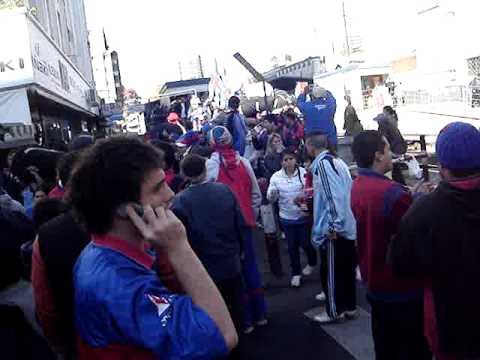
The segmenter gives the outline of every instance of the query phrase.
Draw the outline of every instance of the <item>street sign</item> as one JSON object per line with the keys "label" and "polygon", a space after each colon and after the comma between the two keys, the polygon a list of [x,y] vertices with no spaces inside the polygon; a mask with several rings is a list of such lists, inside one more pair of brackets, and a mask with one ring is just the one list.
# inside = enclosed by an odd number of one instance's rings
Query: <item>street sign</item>
{"label": "street sign", "polygon": [[260,82],[265,80],[262,74],[261,74],[241,55],[238,52],[233,55],[235,59],[241,63],[250,73],[256,80]]}

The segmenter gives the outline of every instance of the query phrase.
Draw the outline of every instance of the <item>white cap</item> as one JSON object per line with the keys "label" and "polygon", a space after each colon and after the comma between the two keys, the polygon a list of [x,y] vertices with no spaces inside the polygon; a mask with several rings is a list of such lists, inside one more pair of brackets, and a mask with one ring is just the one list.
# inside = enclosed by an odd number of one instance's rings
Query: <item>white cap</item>
{"label": "white cap", "polygon": [[312,90],[312,95],[316,98],[320,98],[326,96],[326,94],[327,90],[322,87],[315,85]]}

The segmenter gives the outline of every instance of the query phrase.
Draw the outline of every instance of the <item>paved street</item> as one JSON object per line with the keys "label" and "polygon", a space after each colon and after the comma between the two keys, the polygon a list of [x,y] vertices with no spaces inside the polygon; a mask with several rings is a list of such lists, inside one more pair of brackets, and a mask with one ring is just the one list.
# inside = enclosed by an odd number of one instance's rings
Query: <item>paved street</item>
{"label": "paved street", "polygon": [[[305,279],[304,285],[299,289],[293,289],[289,287],[290,276],[286,275],[281,279],[275,279],[268,273],[263,240],[260,233],[256,233],[256,245],[259,265],[263,271],[270,324],[264,328],[256,331],[247,338],[247,349],[248,359],[273,359],[277,360],[297,358],[298,359],[310,357],[315,354],[324,359],[349,360],[353,359],[364,360],[374,359],[373,344],[370,331],[370,318],[368,305],[366,304],[364,291],[360,285],[357,295],[359,307],[359,315],[358,319],[340,324],[322,326],[310,319],[321,310],[322,303],[315,300],[315,296],[321,289],[318,271],[310,277]],[[286,242],[281,242],[282,264],[287,274],[289,270]]]}

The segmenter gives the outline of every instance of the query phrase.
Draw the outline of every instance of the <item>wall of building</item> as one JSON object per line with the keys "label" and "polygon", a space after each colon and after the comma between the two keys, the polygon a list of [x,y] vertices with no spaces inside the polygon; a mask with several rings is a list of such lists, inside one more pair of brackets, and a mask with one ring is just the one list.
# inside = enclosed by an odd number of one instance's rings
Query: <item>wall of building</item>
{"label": "wall of building", "polygon": [[32,13],[49,35],[75,65],[85,78],[91,83],[93,83],[93,72],[90,52],[86,17],[83,0],[27,0],[28,6],[31,9]]}

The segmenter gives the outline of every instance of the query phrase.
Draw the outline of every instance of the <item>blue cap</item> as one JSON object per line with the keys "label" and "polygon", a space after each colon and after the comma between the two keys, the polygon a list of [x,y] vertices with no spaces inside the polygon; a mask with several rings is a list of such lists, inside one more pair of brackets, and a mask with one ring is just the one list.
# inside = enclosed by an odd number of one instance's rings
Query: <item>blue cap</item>
{"label": "blue cap", "polygon": [[476,129],[473,125],[461,122],[455,122],[448,125],[441,130],[438,136],[436,144],[436,151],[438,160],[441,166],[448,169],[457,170],[480,169],[480,131]]}

